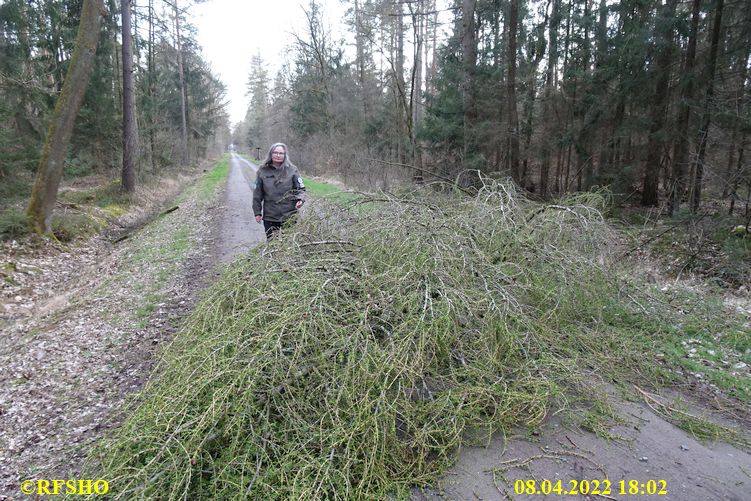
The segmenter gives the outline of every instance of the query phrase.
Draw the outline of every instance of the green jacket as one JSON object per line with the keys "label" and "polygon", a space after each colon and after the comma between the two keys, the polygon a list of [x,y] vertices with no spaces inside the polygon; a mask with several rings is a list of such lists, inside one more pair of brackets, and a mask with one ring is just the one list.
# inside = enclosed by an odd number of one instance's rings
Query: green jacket
{"label": "green jacket", "polygon": [[305,201],[305,186],[296,167],[278,168],[263,165],[257,170],[253,194],[253,210],[255,216],[263,215],[264,220],[271,222],[284,222],[294,216],[297,211],[295,207],[297,201]]}

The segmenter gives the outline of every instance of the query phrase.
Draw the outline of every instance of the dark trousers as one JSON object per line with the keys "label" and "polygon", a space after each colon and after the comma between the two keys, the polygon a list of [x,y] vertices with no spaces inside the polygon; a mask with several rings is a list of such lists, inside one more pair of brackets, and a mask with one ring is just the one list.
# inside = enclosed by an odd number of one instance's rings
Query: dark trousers
{"label": "dark trousers", "polygon": [[264,218],[263,222],[265,230],[267,241],[277,235],[283,224],[284,223],[278,222],[268,221]]}

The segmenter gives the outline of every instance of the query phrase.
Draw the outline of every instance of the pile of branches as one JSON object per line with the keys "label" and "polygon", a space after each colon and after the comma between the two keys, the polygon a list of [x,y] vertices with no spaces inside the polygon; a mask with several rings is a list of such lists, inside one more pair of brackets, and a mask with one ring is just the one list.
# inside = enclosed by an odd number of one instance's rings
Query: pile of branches
{"label": "pile of branches", "polygon": [[179,332],[118,434],[102,443],[92,454],[88,468],[109,481],[112,496],[121,499],[247,499],[376,498],[408,496],[410,486],[429,484],[452,462],[463,443],[483,429],[486,436],[518,424],[539,424],[554,403],[563,401],[563,388],[575,384],[581,352],[604,353],[601,345],[586,346],[584,329],[575,328],[600,314],[602,297],[615,292],[606,288],[608,230],[597,207],[603,198],[593,195],[546,207],[529,203],[507,185],[486,180],[474,196],[423,189],[397,195],[359,196],[344,207],[319,200],[305,219],[278,238],[236,261],[206,294],[196,311]]}

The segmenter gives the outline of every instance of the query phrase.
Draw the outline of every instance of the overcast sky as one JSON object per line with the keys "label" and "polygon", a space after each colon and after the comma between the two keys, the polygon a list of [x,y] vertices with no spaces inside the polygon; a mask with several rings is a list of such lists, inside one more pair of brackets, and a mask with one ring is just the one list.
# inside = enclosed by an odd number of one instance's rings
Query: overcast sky
{"label": "overcast sky", "polygon": [[[285,48],[292,43],[291,31],[302,32],[305,19],[301,5],[307,5],[307,0],[280,0],[260,1],[238,0],[210,0],[206,3],[193,5],[190,9],[192,23],[198,28],[198,40],[203,49],[203,53],[215,72],[227,86],[230,118],[233,124],[243,119],[247,108],[246,86],[250,69],[251,58],[259,49],[263,59],[268,65],[269,76],[272,81],[284,58]],[[332,31],[343,31],[339,24],[344,12],[339,0],[320,0]]]}

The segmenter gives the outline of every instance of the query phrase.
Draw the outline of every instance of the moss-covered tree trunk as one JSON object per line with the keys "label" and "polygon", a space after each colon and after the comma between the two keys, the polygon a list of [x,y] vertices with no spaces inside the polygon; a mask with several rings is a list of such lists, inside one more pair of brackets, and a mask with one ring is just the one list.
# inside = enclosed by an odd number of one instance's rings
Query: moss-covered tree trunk
{"label": "moss-covered tree trunk", "polygon": [[106,13],[102,0],[84,0],[75,47],[65,79],[52,116],[29,203],[27,213],[35,231],[39,233],[49,233],[51,218],[63,169],[67,146],[73,131],[74,122],[81,106],[94,62],[102,16]]}

